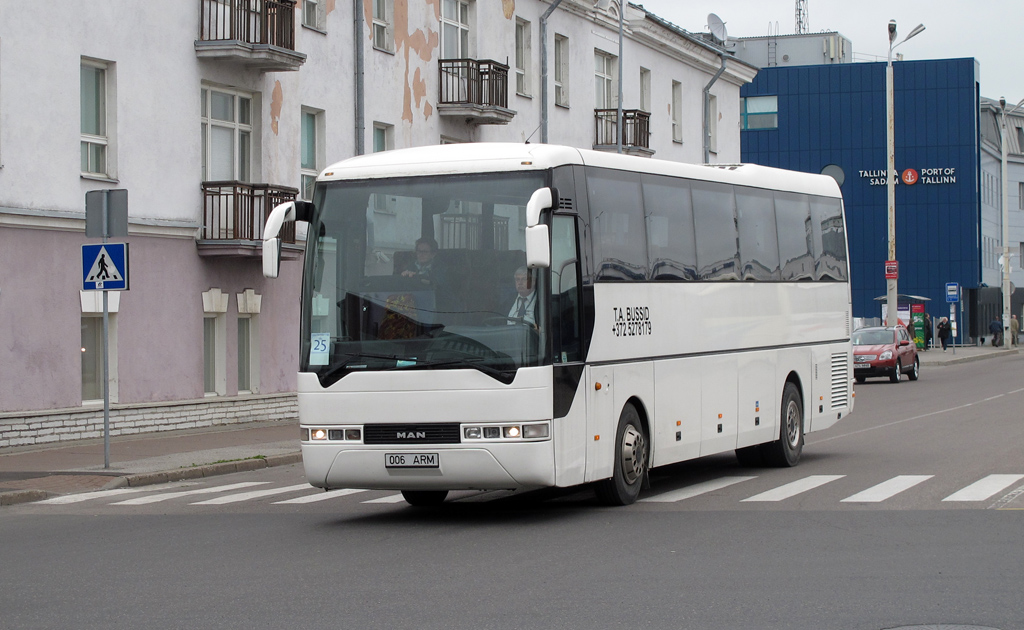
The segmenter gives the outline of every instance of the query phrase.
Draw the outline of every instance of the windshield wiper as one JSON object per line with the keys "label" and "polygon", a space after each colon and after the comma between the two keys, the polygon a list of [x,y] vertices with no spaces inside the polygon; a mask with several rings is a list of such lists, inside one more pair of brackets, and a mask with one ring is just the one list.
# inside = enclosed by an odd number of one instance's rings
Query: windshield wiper
{"label": "windshield wiper", "polygon": [[366,358],[393,361],[398,361],[398,357],[394,355],[387,355],[370,353],[355,352],[351,353],[344,353],[348,358],[340,363],[330,366],[324,373],[317,373],[322,381],[328,379],[349,367],[354,361]]}
{"label": "windshield wiper", "polygon": [[[405,366],[408,367],[426,367],[433,368],[455,366],[465,367],[478,370],[496,378],[503,378],[507,376],[508,370],[503,370],[481,363],[484,359],[483,357],[471,356],[458,358],[438,360],[416,360],[414,366]],[[401,369],[397,367],[395,369]]]}

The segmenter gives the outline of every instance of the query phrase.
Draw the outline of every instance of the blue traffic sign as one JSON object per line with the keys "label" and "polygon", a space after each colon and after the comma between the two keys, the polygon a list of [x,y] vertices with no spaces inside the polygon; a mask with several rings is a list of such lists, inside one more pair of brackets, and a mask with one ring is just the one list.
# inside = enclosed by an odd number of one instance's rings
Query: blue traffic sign
{"label": "blue traffic sign", "polygon": [[82,244],[83,290],[129,290],[128,271],[128,245],[124,243]]}
{"label": "blue traffic sign", "polygon": [[959,301],[959,287],[958,283],[953,282],[949,283],[946,283],[946,303],[955,303]]}

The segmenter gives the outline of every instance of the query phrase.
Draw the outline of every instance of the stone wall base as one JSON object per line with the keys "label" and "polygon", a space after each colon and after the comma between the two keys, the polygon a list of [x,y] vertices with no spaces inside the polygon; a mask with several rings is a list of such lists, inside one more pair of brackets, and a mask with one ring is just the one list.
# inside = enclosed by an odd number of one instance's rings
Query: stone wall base
{"label": "stone wall base", "polygon": [[[111,405],[109,419],[111,436],[116,436],[257,422],[275,421],[293,419],[297,423],[298,411],[296,393],[248,395],[159,403]],[[103,406],[25,412],[0,412],[0,451],[9,447],[51,444],[82,439],[103,437]]]}

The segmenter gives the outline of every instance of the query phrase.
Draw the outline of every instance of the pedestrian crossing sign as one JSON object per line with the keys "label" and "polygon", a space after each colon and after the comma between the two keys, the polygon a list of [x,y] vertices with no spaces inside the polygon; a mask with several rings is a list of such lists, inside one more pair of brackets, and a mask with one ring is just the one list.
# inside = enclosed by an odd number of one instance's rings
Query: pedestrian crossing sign
{"label": "pedestrian crossing sign", "polygon": [[104,243],[82,245],[83,281],[83,290],[128,290],[128,245],[124,243]]}

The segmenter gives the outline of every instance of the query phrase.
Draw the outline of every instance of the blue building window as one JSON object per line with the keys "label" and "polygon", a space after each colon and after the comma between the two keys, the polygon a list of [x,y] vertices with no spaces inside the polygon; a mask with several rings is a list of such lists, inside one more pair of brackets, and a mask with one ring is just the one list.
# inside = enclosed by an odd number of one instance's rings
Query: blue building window
{"label": "blue building window", "polygon": [[745,97],[740,99],[742,130],[778,129],[778,113],[777,96],[759,96],[757,97]]}

